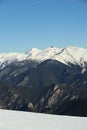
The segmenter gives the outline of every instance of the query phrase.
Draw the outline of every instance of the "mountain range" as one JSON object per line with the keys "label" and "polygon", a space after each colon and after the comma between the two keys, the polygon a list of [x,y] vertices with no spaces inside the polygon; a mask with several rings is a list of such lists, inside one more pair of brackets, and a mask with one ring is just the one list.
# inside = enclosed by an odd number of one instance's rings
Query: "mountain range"
{"label": "mountain range", "polygon": [[44,50],[40,50],[35,48],[28,50],[24,53],[4,53],[0,54],[0,108],[5,109],[17,110],[24,111],[28,111],[46,113],[62,115],[84,116],[87,116],[87,49],[71,46],[64,48],[57,48],[52,46]]}
{"label": "mountain range", "polygon": [[65,64],[68,64],[69,62],[75,64],[77,64],[81,66],[85,66],[85,62],[87,62],[87,56],[86,58],[87,53],[87,49],[75,47],[76,46],[71,46],[64,48],[57,48],[53,46],[51,46],[44,50],[40,50],[36,48],[31,48],[33,49],[28,50],[24,53],[15,53],[17,52],[11,53],[1,53],[0,56],[0,65],[3,67],[1,68],[6,67],[4,66],[15,61],[33,60],[36,60],[38,62],[42,62],[48,59],[56,60],[61,62]]}

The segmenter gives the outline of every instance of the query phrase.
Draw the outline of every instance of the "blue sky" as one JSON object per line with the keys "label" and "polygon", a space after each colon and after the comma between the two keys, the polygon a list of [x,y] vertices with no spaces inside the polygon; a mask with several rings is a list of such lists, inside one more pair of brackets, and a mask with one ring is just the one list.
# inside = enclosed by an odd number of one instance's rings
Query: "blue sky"
{"label": "blue sky", "polygon": [[0,52],[6,52],[15,51],[22,52],[27,50],[27,49],[35,47],[36,48],[43,49],[48,47],[52,45],[58,47],[65,47],[70,45],[87,48],[87,5],[86,0],[0,0]]}

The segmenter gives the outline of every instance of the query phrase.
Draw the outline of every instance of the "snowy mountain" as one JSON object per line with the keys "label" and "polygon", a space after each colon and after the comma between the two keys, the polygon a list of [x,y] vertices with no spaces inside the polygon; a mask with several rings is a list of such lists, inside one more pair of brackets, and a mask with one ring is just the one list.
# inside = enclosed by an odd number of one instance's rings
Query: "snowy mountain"
{"label": "snowy mountain", "polygon": [[87,49],[80,48],[72,46],[71,46],[64,48],[57,48],[52,46],[44,50],[40,50],[35,48],[31,49],[24,53],[8,53],[0,54],[0,64],[2,67],[2,68],[6,66],[6,65],[15,61],[33,60],[40,62],[44,61],[48,59],[53,59],[61,62],[65,64],[71,63],[73,64],[77,64],[83,67],[84,67],[86,62],[87,62]]}
{"label": "snowy mountain", "polygon": [[59,116],[44,114],[38,114],[34,113],[20,112],[14,111],[0,110],[0,130],[77,130],[75,129],[82,130],[87,130],[87,116],[86,118],[84,117],[73,117],[63,116]]}
{"label": "snowy mountain", "polygon": [[41,50],[34,48],[25,52],[26,53],[14,53],[0,54],[0,104],[0,108],[14,110],[38,112],[43,113],[47,113],[61,115],[85,116],[87,117],[87,49],[80,48],[71,46],[64,48],[57,48],[52,46],[44,50]]}

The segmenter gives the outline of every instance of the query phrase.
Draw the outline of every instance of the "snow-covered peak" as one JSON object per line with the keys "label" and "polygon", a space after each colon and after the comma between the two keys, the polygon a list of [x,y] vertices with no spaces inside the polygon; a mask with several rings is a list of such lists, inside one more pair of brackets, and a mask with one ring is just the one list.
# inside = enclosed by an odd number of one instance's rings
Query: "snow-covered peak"
{"label": "snow-covered peak", "polygon": [[68,46],[64,49],[76,50],[81,48],[74,46],[70,45],[72,46]]}
{"label": "snow-covered peak", "polygon": [[24,54],[27,56],[26,59],[33,59],[31,60],[36,59],[36,56],[42,51],[36,48],[33,48],[29,50]]}
{"label": "snow-covered peak", "polygon": [[24,53],[27,54],[31,54],[35,53],[35,54],[40,52],[42,50],[40,50],[36,48],[33,48],[28,50]]}
{"label": "snow-covered peak", "polygon": [[45,61],[43,60],[51,59],[58,53],[60,53],[62,49],[60,48],[53,47],[49,47],[41,51],[35,55],[29,56],[28,59],[36,60],[40,62]]}
{"label": "snow-covered peak", "polygon": [[27,53],[6,53],[0,54],[0,65],[4,64],[5,65],[10,63],[16,60],[16,61],[31,60],[38,60],[36,61],[41,62],[48,59],[54,59],[59,61],[63,63],[68,65],[68,62],[75,64],[77,64],[83,67],[85,67],[85,61],[87,64],[87,49],[77,47],[73,46],[69,46],[65,48],[57,48],[53,46],[51,46],[43,50],[40,50],[36,48],[33,48],[27,51],[25,52]]}
{"label": "snow-covered peak", "polygon": [[[67,55],[67,58],[72,59],[68,61],[71,61],[72,63],[76,63],[82,66],[84,66],[84,61],[86,61],[87,62],[87,49],[84,49],[84,48],[79,48],[80,47],[70,46],[64,49],[63,55]],[[70,58],[69,57],[70,57]],[[68,60],[68,59],[67,59]]]}
{"label": "snow-covered peak", "polygon": [[44,50],[46,53],[56,54],[57,52],[61,52],[62,48],[58,48],[51,46],[47,48]]}
{"label": "snow-covered peak", "polygon": [[1,67],[0,68],[3,68],[7,65],[13,62],[14,61],[22,61],[26,59],[26,55],[22,53],[18,53],[14,52],[16,53],[4,53],[0,54],[0,65]]}
{"label": "snow-covered peak", "polygon": [[63,49],[66,51],[67,51],[73,55],[74,52],[78,54],[78,53],[82,53],[86,51],[87,51],[87,49],[82,48],[74,46],[69,46]]}

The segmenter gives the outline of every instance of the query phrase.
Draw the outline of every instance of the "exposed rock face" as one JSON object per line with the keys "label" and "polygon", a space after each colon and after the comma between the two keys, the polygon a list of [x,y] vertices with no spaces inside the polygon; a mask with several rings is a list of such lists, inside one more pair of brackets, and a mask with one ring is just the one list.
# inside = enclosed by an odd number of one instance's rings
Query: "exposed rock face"
{"label": "exposed rock face", "polygon": [[33,105],[30,101],[30,103],[28,103],[28,108],[32,110],[33,110]]}
{"label": "exposed rock face", "polygon": [[0,82],[0,107],[6,109],[4,108],[9,109],[18,109],[21,105],[23,101],[22,97],[19,97],[19,93],[13,88],[10,87],[12,86],[6,85]]}

